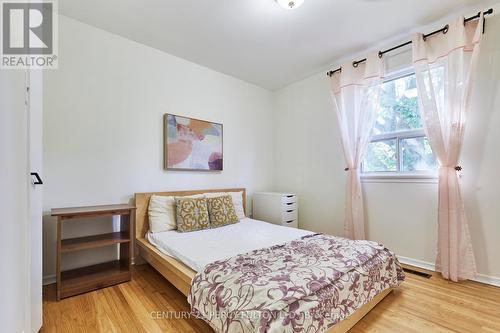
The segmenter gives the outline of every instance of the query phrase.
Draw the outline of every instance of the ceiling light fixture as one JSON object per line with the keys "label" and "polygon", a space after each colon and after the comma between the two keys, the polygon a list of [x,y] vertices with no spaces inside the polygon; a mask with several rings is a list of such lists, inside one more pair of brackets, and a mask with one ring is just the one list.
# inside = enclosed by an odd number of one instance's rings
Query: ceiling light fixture
{"label": "ceiling light fixture", "polygon": [[304,0],[276,0],[279,5],[283,8],[288,10],[293,9],[295,9],[299,7],[303,4]]}

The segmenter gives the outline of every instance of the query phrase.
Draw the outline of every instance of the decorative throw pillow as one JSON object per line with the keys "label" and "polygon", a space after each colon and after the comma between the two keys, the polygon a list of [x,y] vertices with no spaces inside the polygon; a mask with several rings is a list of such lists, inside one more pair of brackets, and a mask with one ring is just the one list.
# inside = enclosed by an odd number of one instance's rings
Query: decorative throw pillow
{"label": "decorative throw pillow", "polygon": [[217,227],[235,223],[238,222],[238,216],[236,215],[231,195],[224,195],[222,196],[208,198],[207,201],[209,213],[211,227]]}
{"label": "decorative throw pillow", "polygon": [[177,227],[179,232],[186,232],[200,230],[209,228],[210,224],[206,198],[199,198],[179,197],[175,197],[176,205]]}
{"label": "decorative throw pillow", "polygon": [[225,195],[229,195],[232,197],[232,201],[236,215],[237,215],[239,220],[246,218],[245,213],[243,206],[243,193],[244,192],[241,191],[237,192],[222,192],[208,193],[204,193],[207,198],[217,197]]}
{"label": "decorative throw pillow", "polygon": [[176,213],[175,198],[172,196],[164,196],[152,195],[150,199],[148,208],[149,224],[149,230],[154,233],[176,229]]}
{"label": "decorative throw pillow", "polygon": [[[149,231],[153,233],[165,231],[174,230],[177,228],[176,221],[176,208],[175,197],[173,196],[152,195],[150,199],[148,208],[149,226]],[[200,195],[187,196],[183,198],[203,198],[205,195],[199,194]]]}

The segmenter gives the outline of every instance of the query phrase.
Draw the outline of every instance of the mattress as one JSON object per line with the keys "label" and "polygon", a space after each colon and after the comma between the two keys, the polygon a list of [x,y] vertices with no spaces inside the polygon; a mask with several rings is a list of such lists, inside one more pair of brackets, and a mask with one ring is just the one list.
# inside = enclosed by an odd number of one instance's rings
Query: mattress
{"label": "mattress", "polygon": [[157,248],[163,253],[172,257],[182,262],[197,272],[201,271],[208,264],[216,261],[233,257],[240,254],[288,242],[304,236],[312,234],[312,232],[288,227],[281,226],[248,218],[246,218],[237,223],[222,227],[191,232],[181,233],[174,230],[155,233],[147,232],[146,237],[149,242]]}

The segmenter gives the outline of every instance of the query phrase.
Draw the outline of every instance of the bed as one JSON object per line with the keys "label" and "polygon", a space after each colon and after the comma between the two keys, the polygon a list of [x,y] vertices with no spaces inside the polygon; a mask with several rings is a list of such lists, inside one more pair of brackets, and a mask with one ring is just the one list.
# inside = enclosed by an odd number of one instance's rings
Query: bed
{"label": "bed", "polygon": [[[350,245],[340,243],[350,241],[302,230],[278,226],[250,219],[245,219],[234,225],[182,234],[172,231],[155,234],[148,233],[148,206],[150,195],[184,196],[212,192],[243,192],[243,203],[245,211],[245,188],[143,193],[135,193],[136,214],[135,219],[137,253],[185,295],[192,306],[193,312],[209,323],[217,331],[253,331],[256,325],[264,325],[268,331],[276,331],[283,320],[287,320],[289,331],[296,331],[307,323],[308,327],[320,332],[337,333],[346,332],[396,287],[404,277],[397,260],[388,251],[377,250],[377,258],[366,256],[366,263],[352,263],[354,269],[345,269],[346,274],[338,274],[343,277],[335,281],[335,287],[325,284],[315,288],[319,290],[279,311],[275,301],[275,290],[296,288],[297,282],[315,276],[316,271],[305,273],[297,269],[284,279],[275,273],[287,265],[291,267],[310,266],[314,253],[310,250],[327,252],[327,248],[333,244],[349,250]],[[313,314],[335,308],[342,319],[326,330],[316,318],[296,318],[292,316],[299,308]],[[248,262],[264,262],[271,257],[270,253],[275,256],[274,261],[262,274],[252,274],[253,281],[248,282],[245,289],[233,289],[247,273],[241,273],[240,266],[248,267]],[[240,305],[239,311],[246,314],[248,318],[211,318],[212,311],[219,310],[222,303],[231,311],[236,303]],[[265,325],[257,322],[250,315],[255,312],[262,313],[263,308],[272,315]],[[375,251],[373,242],[359,243],[361,251]],[[305,254],[296,262],[285,260],[291,252]],[[385,280],[385,268],[398,277],[392,276],[390,283]],[[268,284],[266,293],[255,286]],[[333,262],[326,262],[321,269],[330,268]],[[267,275],[273,277],[264,282],[260,277]],[[219,281],[221,276],[225,277],[223,284]],[[255,306],[257,301],[267,304]],[[257,270],[256,266],[251,266],[253,271]],[[239,238],[233,235],[245,235]],[[334,264],[337,260],[331,256]],[[340,272],[344,268],[336,267]],[[335,300],[333,308],[331,299]]]}

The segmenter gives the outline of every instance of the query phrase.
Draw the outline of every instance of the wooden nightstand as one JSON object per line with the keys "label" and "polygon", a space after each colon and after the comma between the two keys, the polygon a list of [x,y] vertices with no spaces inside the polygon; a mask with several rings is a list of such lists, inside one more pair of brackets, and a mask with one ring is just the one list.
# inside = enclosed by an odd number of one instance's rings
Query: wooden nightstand
{"label": "wooden nightstand", "polygon": [[[57,217],[57,257],[56,268],[57,300],[67,297],[125,282],[131,279],[130,267],[133,254],[134,227],[131,216],[136,207],[126,204],[81,207],[52,209],[51,215]],[[120,215],[120,231],[116,232],[76,238],[62,239],[61,234],[62,226],[64,221],[82,218],[109,216]],[[70,252],[106,246],[120,243],[120,256],[118,260],[65,271],[61,271],[62,254]]]}

